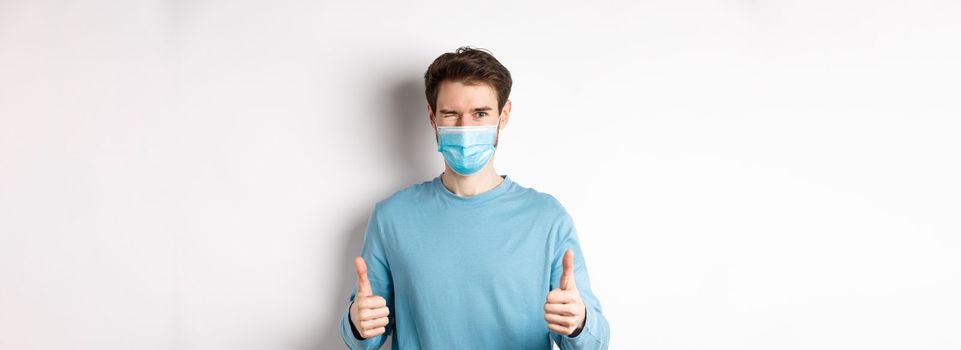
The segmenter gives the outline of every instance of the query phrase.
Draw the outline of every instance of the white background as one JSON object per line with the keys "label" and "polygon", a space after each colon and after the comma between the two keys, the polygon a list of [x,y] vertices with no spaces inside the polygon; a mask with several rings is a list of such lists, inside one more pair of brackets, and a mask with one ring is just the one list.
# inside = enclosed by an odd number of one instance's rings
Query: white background
{"label": "white background", "polygon": [[503,132],[495,168],[521,184],[557,196],[575,219],[594,287],[612,327],[611,349],[956,349],[961,347],[961,64],[961,3],[954,1],[687,1],[555,2],[479,1],[455,5],[449,2],[245,1],[0,1],[0,349],[266,349],[295,350],[343,348],[337,323],[354,281],[351,259],[359,251],[365,223],[374,203],[403,187],[433,178],[443,170],[425,114],[422,74],[434,57],[465,44],[486,48],[511,70],[514,79],[512,120]]}

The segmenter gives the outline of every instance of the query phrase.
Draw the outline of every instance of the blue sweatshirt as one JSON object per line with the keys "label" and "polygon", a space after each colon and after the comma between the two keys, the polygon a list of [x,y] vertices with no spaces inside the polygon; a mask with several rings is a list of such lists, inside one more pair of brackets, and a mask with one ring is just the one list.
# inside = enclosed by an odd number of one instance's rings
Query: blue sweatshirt
{"label": "blue sweatshirt", "polygon": [[[348,312],[357,288],[353,289],[341,320],[342,337],[350,349],[378,349],[384,344],[389,334],[393,334],[392,349],[551,349],[551,340],[562,349],[607,349],[610,330],[598,299],[592,292],[587,268],[572,219],[561,204],[552,196],[518,184],[502,174],[503,181],[493,189],[471,196],[461,197],[449,191],[443,184],[440,177],[407,187],[376,203],[367,224],[361,255],[366,260],[373,293],[386,299],[390,314],[385,334],[364,340],[355,338]],[[563,255],[566,249],[573,249],[575,283],[587,310],[584,329],[574,338],[549,332],[544,316],[544,306],[548,292],[559,287]]]}

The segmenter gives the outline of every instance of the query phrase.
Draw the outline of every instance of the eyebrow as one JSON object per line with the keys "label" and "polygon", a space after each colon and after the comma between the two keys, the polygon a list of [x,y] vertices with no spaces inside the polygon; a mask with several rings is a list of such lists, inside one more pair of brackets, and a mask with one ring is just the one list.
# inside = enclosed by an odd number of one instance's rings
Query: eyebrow
{"label": "eyebrow", "polygon": [[[483,106],[485,107],[481,107],[475,108],[472,110],[475,112],[486,111],[490,111],[494,108],[487,106]],[[440,112],[442,114],[454,113],[458,113],[459,112],[455,110],[445,109],[441,109]]]}

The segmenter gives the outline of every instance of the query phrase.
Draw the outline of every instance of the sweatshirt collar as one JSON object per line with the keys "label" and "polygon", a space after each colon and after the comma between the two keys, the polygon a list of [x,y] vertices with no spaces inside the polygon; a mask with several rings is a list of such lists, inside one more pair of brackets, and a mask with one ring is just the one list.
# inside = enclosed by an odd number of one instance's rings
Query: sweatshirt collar
{"label": "sweatshirt collar", "polygon": [[486,202],[497,197],[506,192],[513,186],[513,182],[508,175],[500,175],[503,179],[503,181],[492,189],[470,196],[460,196],[455,194],[445,187],[441,179],[442,174],[435,177],[432,181],[434,187],[440,192],[440,196],[444,198],[447,201],[460,204],[467,204],[471,205]]}

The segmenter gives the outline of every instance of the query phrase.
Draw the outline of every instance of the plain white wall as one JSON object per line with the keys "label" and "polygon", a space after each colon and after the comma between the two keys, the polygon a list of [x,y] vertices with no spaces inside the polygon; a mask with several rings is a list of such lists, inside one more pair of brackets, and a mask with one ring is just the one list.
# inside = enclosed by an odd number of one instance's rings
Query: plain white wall
{"label": "plain white wall", "polygon": [[465,44],[490,49],[514,74],[513,113],[497,157],[497,170],[524,185],[556,195],[574,216],[594,286],[612,327],[612,349],[956,349],[961,347],[961,82],[961,5],[955,1],[761,1],[481,2],[209,1],[1,1],[0,6],[0,349],[342,349],[337,323],[354,280],[350,260],[359,250],[372,204],[401,188],[434,177],[443,169],[425,115],[422,74],[434,57]]}

